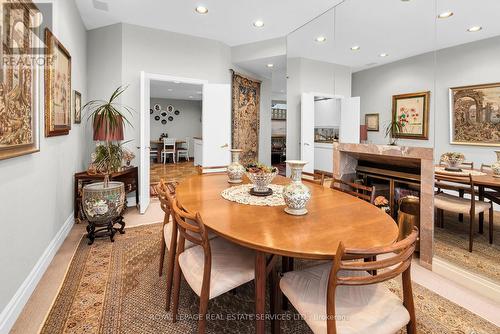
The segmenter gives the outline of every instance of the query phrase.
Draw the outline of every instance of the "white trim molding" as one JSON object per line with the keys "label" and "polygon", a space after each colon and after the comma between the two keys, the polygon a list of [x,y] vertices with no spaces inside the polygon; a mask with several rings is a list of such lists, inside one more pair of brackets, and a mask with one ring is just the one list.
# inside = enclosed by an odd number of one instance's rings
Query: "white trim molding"
{"label": "white trim molding", "polygon": [[8,333],[14,324],[49,265],[58,250],[69,233],[74,223],[74,215],[73,212],[66,220],[60,229],[51,241],[31,271],[9,302],[0,314],[0,334]]}
{"label": "white trim molding", "polygon": [[500,285],[484,277],[458,267],[436,256],[433,259],[432,271],[436,273],[477,293],[498,303],[500,303]]}

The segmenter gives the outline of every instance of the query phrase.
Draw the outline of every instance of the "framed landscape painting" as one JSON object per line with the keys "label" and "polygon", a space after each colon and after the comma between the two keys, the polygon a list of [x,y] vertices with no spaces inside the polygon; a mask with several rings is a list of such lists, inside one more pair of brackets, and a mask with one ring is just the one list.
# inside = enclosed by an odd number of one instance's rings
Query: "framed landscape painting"
{"label": "framed landscape painting", "polygon": [[500,146],[500,83],[488,84],[458,87],[450,88],[450,140],[451,144],[491,146]]}
{"label": "framed landscape painting", "polygon": [[377,113],[373,113],[375,114],[366,114],[365,117],[365,124],[367,127],[367,131],[379,131],[379,114]]}
{"label": "framed landscape painting", "polygon": [[47,137],[63,135],[67,135],[71,127],[71,57],[69,53],[65,48],[55,37],[49,29],[45,29],[45,35],[46,51],[47,60],[45,64],[45,136]]}
{"label": "framed landscape painting", "polygon": [[397,95],[393,96],[392,109],[392,120],[398,124],[398,126],[393,127],[393,137],[398,138],[428,140],[428,134],[429,110],[430,96],[430,92],[428,91],[424,92]]}
{"label": "framed landscape painting", "polygon": [[0,29],[2,33],[2,64],[0,68],[0,127],[0,160],[6,159],[33,153],[39,151],[39,110],[40,72],[38,66],[33,62],[25,60],[32,58],[32,50],[36,50],[40,45],[37,38],[38,30],[38,25],[32,23],[37,22],[38,10],[31,2],[12,1],[2,7],[3,11],[3,17],[0,21]]}

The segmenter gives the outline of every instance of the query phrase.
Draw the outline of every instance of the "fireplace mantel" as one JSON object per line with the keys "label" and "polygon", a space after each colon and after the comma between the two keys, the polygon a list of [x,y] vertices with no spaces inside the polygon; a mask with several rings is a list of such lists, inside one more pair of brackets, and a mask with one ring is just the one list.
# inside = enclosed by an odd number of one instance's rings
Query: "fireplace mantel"
{"label": "fireplace mantel", "polygon": [[381,163],[400,168],[414,168],[420,171],[420,201],[421,205],[420,218],[420,263],[430,269],[432,265],[433,249],[434,212],[433,208],[434,192],[434,153],[432,148],[419,147],[397,146],[366,144],[354,144],[334,143],[333,162],[333,174],[335,178],[344,179],[349,175],[355,174],[358,163],[358,160],[370,161],[376,163]]}

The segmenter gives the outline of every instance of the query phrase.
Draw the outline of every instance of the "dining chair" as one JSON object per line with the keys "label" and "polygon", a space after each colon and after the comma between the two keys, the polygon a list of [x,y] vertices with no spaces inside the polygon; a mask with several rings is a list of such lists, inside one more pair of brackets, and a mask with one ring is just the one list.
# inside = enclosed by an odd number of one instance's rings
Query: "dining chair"
{"label": "dining chair", "polygon": [[179,158],[182,156],[187,160],[185,161],[190,161],[189,158],[189,157],[190,137],[186,137],[185,140],[185,146],[180,146],[182,147],[177,148],[177,162],[179,162]]}
{"label": "dining chair", "polygon": [[[170,219],[173,217],[172,210],[172,202],[174,201],[177,184],[176,182],[170,182],[166,183],[162,178],[156,188],[161,208],[164,212],[164,216],[162,230],[162,241],[160,247],[159,276],[162,276],[163,272],[164,261],[165,255],[168,255],[167,260],[167,270],[166,277],[167,281],[166,296],[166,310],[169,311],[170,307],[170,302],[173,278],[175,253],[178,237],[177,230],[173,228],[173,224]],[[195,245],[188,241],[185,246],[186,249]],[[211,240],[216,237],[216,235],[210,232],[208,236]]]}
{"label": "dining chair", "polygon": [[[154,148],[150,148],[150,159],[157,159],[158,153],[158,149],[160,148],[156,147]],[[156,163],[160,163],[160,161],[156,161]]]}
{"label": "dining chair", "polygon": [[375,197],[375,187],[372,187],[360,184],[350,182],[342,180],[335,178],[331,182],[330,187],[335,190],[341,191],[364,200],[372,204],[374,203]]}
{"label": "dining chair", "polygon": [[[193,214],[179,208],[176,201],[173,201],[172,206],[174,218],[173,222],[180,235],[175,256],[174,285],[172,316],[173,322],[177,321],[181,276],[183,276],[193,291],[200,297],[199,304],[199,314],[198,333],[205,333],[207,319],[208,301],[250,281],[255,279],[255,253],[250,249],[241,247],[222,238],[209,239],[207,230],[199,213]],[[196,245],[186,250],[186,240]]]}
{"label": "dining chair", "polygon": [[197,169],[199,175],[205,174],[216,173],[226,173],[227,169],[227,166],[209,166],[211,167],[198,166]]}
{"label": "dining chair", "polygon": [[172,155],[173,164],[174,163],[176,163],[176,157],[175,159],[176,153],[176,139],[174,138],[163,138],[163,148],[161,152],[161,158],[164,164],[166,163],[167,157],[168,155]]}
{"label": "dining chair", "polygon": [[[500,193],[499,191],[491,190],[488,190],[484,191],[484,197],[489,200],[493,202],[493,203],[500,204]],[[480,170],[481,172],[485,172],[489,174],[493,174],[492,165],[483,163],[481,166]]]}
{"label": "dining chair", "polygon": [[492,172],[492,165],[490,164],[486,164],[482,163],[480,169],[481,172],[487,172],[485,171]]}
{"label": "dining chair", "polygon": [[[320,173],[320,174],[305,172],[303,170],[302,175],[302,180],[308,182],[323,186],[325,181],[325,175],[324,173]],[[317,175],[321,176],[320,177],[318,180]]]}
{"label": "dining chair", "polygon": [[[489,243],[493,243],[493,206],[492,202],[488,202],[476,199],[476,192],[474,182],[472,176],[469,174],[469,184],[465,186],[462,184],[458,184],[454,178],[440,175],[435,175],[435,186],[438,190],[434,197],[434,204],[438,214],[437,214],[440,228],[444,228],[444,211],[446,211],[461,214],[469,214],[469,245],[468,250],[472,253],[473,245],[473,227],[476,214],[483,213],[489,210]],[[461,191],[470,195],[470,198],[466,198],[449,194],[443,192],[443,190],[456,191]],[[481,226],[480,226],[480,233],[482,228]]]}
{"label": "dining chair", "polygon": [[[419,230],[415,227],[407,237],[390,246],[367,249],[346,248],[343,242],[339,243],[335,257],[333,261],[296,271],[285,273],[281,279],[279,285],[283,293],[307,323],[314,333],[342,334],[347,333],[395,333],[405,326],[408,333],[416,333],[416,321],[411,281],[411,263]],[[386,287],[380,283],[397,277],[402,274],[403,301]],[[383,259],[369,262],[352,261],[348,260],[357,257],[363,258],[386,254]],[[368,271],[378,271],[372,275]]]}

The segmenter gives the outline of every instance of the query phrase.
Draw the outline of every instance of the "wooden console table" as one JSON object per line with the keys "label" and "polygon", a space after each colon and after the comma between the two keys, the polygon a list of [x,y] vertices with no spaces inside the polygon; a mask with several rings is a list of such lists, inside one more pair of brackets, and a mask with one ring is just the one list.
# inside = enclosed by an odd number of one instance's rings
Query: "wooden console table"
{"label": "wooden console table", "polygon": [[[75,221],[79,222],[79,220],[82,216],[80,212],[81,208],[81,202],[82,190],[85,185],[90,183],[102,181],[104,179],[104,175],[99,174],[95,175],[91,175],[86,172],[79,172],[74,175],[74,215]],[[127,194],[135,191],[136,195],[136,204],[140,203],[139,202],[138,177],[138,167],[129,167],[131,168],[126,168],[122,171],[114,173],[110,175],[110,181],[117,181],[125,183],[125,190]]]}

